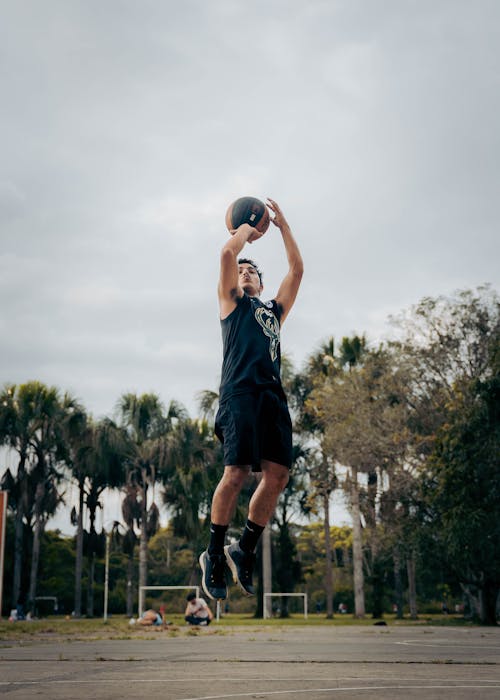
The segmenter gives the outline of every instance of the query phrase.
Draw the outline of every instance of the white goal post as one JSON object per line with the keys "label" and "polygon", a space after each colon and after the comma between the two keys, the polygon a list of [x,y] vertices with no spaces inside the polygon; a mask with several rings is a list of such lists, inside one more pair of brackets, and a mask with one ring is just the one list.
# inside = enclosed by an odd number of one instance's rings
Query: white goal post
{"label": "white goal post", "polygon": [[266,598],[270,598],[274,596],[279,597],[302,597],[304,606],[304,618],[307,619],[308,617],[308,593],[264,593],[263,609],[264,619],[269,617],[268,611],[266,603]]}
{"label": "white goal post", "polygon": [[145,591],[152,590],[182,590],[180,589],[189,590],[195,590],[196,594],[196,597],[200,597],[200,590],[199,586],[139,586],[138,607],[138,616],[141,617],[144,611],[144,605]]}

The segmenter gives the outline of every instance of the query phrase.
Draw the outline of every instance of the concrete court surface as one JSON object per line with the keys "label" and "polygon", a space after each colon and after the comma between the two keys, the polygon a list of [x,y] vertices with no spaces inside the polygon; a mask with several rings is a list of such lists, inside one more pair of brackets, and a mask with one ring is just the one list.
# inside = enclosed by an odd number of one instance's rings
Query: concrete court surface
{"label": "concrete court surface", "polygon": [[360,626],[356,627],[217,627],[213,625],[193,636],[183,633],[176,637],[163,633],[151,639],[106,640],[78,642],[47,641],[30,643],[0,642],[0,694],[12,700],[51,699],[91,700],[97,698],[113,700],[227,700],[241,698],[308,700],[347,699],[443,699],[500,698],[500,628],[463,628],[415,626],[395,627]]}

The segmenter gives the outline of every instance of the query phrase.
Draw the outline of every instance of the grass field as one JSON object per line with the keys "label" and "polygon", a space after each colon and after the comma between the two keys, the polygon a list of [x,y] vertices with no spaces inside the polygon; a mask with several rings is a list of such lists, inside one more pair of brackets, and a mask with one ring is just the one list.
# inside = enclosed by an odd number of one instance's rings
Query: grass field
{"label": "grass field", "polygon": [[[171,625],[161,627],[142,627],[138,625],[131,625],[125,616],[112,616],[105,623],[101,618],[87,619],[68,619],[62,616],[52,616],[42,619],[30,621],[10,622],[5,619],[0,620],[0,642],[17,641],[40,641],[44,639],[58,639],[73,640],[154,638],[159,635],[177,636],[183,634],[197,634],[210,630],[211,633],[227,634],[231,632],[231,628],[242,627],[261,629],[266,628],[278,628],[286,626],[306,627],[323,626],[373,626],[376,621],[369,617],[359,621],[348,615],[339,615],[330,620],[326,619],[324,615],[312,614],[306,619],[298,614],[285,619],[277,618],[262,620],[249,615],[226,614],[207,628],[194,629],[186,625],[182,615],[166,616]],[[393,615],[387,615],[383,621],[389,626],[472,626],[471,622],[459,616],[427,615],[415,620],[408,619],[396,620]]]}

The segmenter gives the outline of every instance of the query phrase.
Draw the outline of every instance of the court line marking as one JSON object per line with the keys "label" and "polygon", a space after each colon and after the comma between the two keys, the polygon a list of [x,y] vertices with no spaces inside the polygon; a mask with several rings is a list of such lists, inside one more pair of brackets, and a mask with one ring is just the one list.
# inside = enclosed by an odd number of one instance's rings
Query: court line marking
{"label": "court line marking", "polygon": [[467,649],[471,648],[480,649],[500,649],[500,645],[491,646],[491,645],[462,644],[458,644],[455,642],[451,642],[448,640],[433,640],[438,643],[431,644],[433,643],[422,642],[419,640],[405,640],[403,641],[395,641],[394,644],[399,645],[415,646],[434,647],[440,648],[444,646],[462,649]]}
{"label": "court line marking", "polygon": [[500,685],[496,686],[486,686],[478,685],[474,686],[468,685],[384,685],[382,686],[358,687],[354,686],[346,687],[321,688],[309,689],[266,691],[255,691],[244,693],[206,696],[200,696],[189,698],[184,698],[181,700],[223,700],[227,698],[252,697],[261,694],[265,696],[284,694],[316,693],[356,691],[366,691],[373,692],[374,690],[413,689],[465,689],[469,688],[476,689],[500,689]]}
{"label": "court line marking", "polygon": [[[0,681],[0,686],[45,685],[68,684],[103,684],[116,683],[120,678],[108,679],[69,679],[46,679],[30,680]],[[461,679],[456,681],[448,681],[451,685],[409,685],[405,686],[395,685],[379,686],[390,688],[418,688],[422,687],[435,688],[463,688],[467,687],[476,688],[489,687],[500,688],[500,679]],[[340,681],[355,680],[359,682],[359,678],[347,676],[338,678],[302,678],[294,679],[272,678],[263,678],[256,681],[255,677],[239,680],[252,680],[257,683],[275,682],[290,683],[299,682],[304,683],[309,682]],[[171,679],[173,678],[145,679],[135,679],[123,680],[126,684],[143,683],[193,683],[193,678]],[[281,693],[288,692],[311,692],[316,689],[303,690],[299,689],[291,690],[261,691],[255,691],[238,694],[207,696],[195,700],[212,700],[212,698],[235,697],[244,697],[257,692]],[[424,683],[435,683],[435,679],[420,678],[414,679],[406,678],[394,678],[393,681],[410,682],[414,680]],[[222,682],[226,681],[227,677],[210,677],[209,680]],[[367,677],[365,682],[380,681],[379,677]],[[371,689],[379,687],[366,685],[361,687],[361,689]],[[351,686],[338,689],[359,689]],[[497,684],[499,685],[469,685],[474,684]],[[327,690],[319,688],[320,691]]]}

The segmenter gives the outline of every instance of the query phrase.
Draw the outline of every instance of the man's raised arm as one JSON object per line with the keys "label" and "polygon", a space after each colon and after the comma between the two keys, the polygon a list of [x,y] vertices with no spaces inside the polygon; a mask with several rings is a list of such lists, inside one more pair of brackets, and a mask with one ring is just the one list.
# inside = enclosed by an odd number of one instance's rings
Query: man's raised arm
{"label": "man's raised arm", "polygon": [[220,260],[220,274],[218,288],[218,293],[221,318],[225,318],[236,306],[236,299],[243,295],[243,291],[239,284],[238,261],[238,257],[247,242],[252,242],[258,238],[263,234],[248,224],[242,224],[231,236],[222,249]]}
{"label": "man's raised arm", "polygon": [[301,281],[304,269],[302,257],[297,244],[292,234],[290,227],[277,203],[273,200],[268,198],[268,205],[275,215],[271,220],[279,229],[282,235],[289,266],[288,272],[280,286],[275,300],[282,309],[281,322],[282,325],[286,318],[296,298]]}

